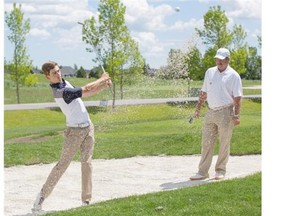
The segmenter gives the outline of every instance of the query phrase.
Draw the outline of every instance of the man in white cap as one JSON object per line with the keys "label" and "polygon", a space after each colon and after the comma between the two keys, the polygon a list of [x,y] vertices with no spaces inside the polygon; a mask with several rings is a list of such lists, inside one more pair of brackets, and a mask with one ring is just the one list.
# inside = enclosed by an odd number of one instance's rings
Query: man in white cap
{"label": "man in white cap", "polygon": [[206,99],[208,103],[208,110],[205,115],[203,128],[202,131],[202,142],[201,159],[198,168],[198,172],[193,176],[189,178],[192,180],[202,180],[210,177],[208,171],[209,171],[212,161],[215,141],[218,135],[219,141],[219,148],[218,157],[215,168],[215,179],[219,180],[224,178],[226,173],[226,167],[230,152],[230,142],[234,126],[240,124],[240,113],[241,99],[243,94],[242,91],[242,84],[240,76],[234,69],[229,66],[230,56],[229,50],[225,48],[219,48],[215,56],[216,65],[206,71],[203,85],[201,89],[198,102],[194,114],[194,118],[199,118],[201,108]]}

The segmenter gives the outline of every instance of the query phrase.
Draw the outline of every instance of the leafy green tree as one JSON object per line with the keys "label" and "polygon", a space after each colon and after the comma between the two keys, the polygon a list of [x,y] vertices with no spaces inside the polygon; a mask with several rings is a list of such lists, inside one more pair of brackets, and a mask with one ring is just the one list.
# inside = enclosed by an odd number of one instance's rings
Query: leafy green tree
{"label": "leafy green tree", "polygon": [[101,73],[101,68],[99,67],[94,67],[94,68],[90,70],[89,77],[90,78],[96,78],[96,79],[100,78],[102,71]]}
{"label": "leafy green tree", "polygon": [[247,79],[256,80],[261,79],[262,75],[262,66],[261,68],[262,63],[262,59],[261,57],[257,55],[257,48],[253,47],[249,47],[248,55],[246,63],[247,73],[246,73],[244,78]]}
{"label": "leafy green tree", "polygon": [[246,47],[243,47],[231,52],[231,59],[229,64],[239,73],[241,77],[244,77],[246,72],[247,72],[246,65],[247,58],[247,54]]}
{"label": "leafy green tree", "polygon": [[144,60],[143,73],[144,75],[149,76],[149,73],[151,69],[149,64],[145,62],[147,61]]}
{"label": "leafy green tree", "polygon": [[34,86],[35,86],[38,81],[38,79],[35,75],[30,73],[31,74],[29,74],[25,77],[24,84],[24,85],[29,87]]}
{"label": "leafy green tree", "polygon": [[231,43],[233,36],[233,34],[227,29],[227,25],[229,21],[225,14],[225,11],[221,10],[221,6],[217,5],[219,6],[214,6],[209,8],[208,12],[204,15],[204,29],[202,30],[197,28],[195,29],[198,34],[202,39],[204,44],[205,44],[213,48],[214,47],[218,48],[225,47],[229,47],[227,46]]}
{"label": "leafy green tree", "polygon": [[81,66],[77,72],[76,73],[76,77],[82,78],[86,78],[87,76],[85,69]]}
{"label": "leafy green tree", "polygon": [[[24,14],[21,10],[21,4],[17,7],[16,2],[13,5],[13,10],[10,12],[5,12],[5,21],[7,25],[10,30],[10,35],[8,35],[8,39],[14,46],[14,52],[12,62],[8,63],[6,69],[10,72],[11,78],[15,83],[16,87],[16,91],[17,103],[20,103],[20,93],[19,89],[21,84],[25,85],[25,83],[29,85],[33,85],[37,80],[30,72],[32,68],[32,61],[29,60],[29,55],[27,54],[27,50],[25,46],[26,35],[30,32],[30,19],[24,20]],[[28,74],[30,76],[27,78]]]}
{"label": "leafy green tree", "polygon": [[124,95],[123,87],[124,85],[124,81],[129,82],[134,79],[135,74],[136,75],[143,74],[144,60],[138,48],[138,45],[135,40],[128,36],[126,41],[124,41],[123,46],[124,44],[123,51],[123,56],[122,54],[123,60],[122,68],[119,72],[120,90],[121,99],[123,99]]}
{"label": "leafy green tree", "polygon": [[257,36],[259,47],[260,49],[262,46],[262,37],[261,36]]}
{"label": "leafy green tree", "polygon": [[188,66],[188,70],[189,78],[193,80],[199,80],[203,79],[204,75],[202,63],[202,55],[200,51],[197,47],[193,47],[187,54],[186,58],[186,62]]}
{"label": "leafy green tree", "polygon": [[126,52],[125,54],[125,48],[130,40],[130,35],[127,27],[125,24],[125,16],[124,18],[126,7],[118,0],[100,0],[99,7],[98,11],[99,11],[98,21],[93,17],[84,21],[82,25],[82,38],[84,41],[92,46],[92,49],[86,49],[91,52],[94,51],[96,54],[95,62],[104,65],[104,67],[107,71],[112,79],[113,83],[113,98],[112,107],[116,106],[115,105],[116,89],[116,84],[122,76],[119,76],[121,70],[127,62],[128,57]]}
{"label": "leafy green tree", "polygon": [[215,60],[215,58],[214,58],[217,51],[217,48],[213,47],[215,48],[208,48],[204,54],[202,62],[203,74],[201,75],[203,75],[202,79],[204,79],[205,73],[207,69],[216,65]]}
{"label": "leafy green tree", "polygon": [[247,43],[245,41],[246,36],[247,38],[247,34],[241,25],[234,25],[233,28],[232,36],[233,34],[232,41],[233,49],[236,50],[241,49],[239,48],[247,47]]}

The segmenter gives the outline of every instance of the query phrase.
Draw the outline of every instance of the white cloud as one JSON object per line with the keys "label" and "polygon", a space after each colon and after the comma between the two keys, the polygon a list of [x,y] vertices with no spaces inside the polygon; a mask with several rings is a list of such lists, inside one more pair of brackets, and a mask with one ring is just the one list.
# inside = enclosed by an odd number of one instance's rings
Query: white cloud
{"label": "white cloud", "polygon": [[159,41],[153,32],[132,32],[133,37],[135,41],[139,44],[139,48],[143,54],[145,56],[153,56],[158,55],[164,50],[165,44]]}
{"label": "white cloud", "polygon": [[39,37],[37,36],[44,37],[45,37],[45,38],[50,36],[50,33],[46,30],[36,28],[32,28],[29,33],[29,35]]}
{"label": "white cloud", "polygon": [[228,13],[229,16],[236,17],[254,18],[261,19],[261,0],[234,0],[236,1],[232,1],[235,6],[236,9],[233,10]]}
{"label": "white cloud", "polygon": [[[232,0],[234,1],[228,0],[217,0],[218,5],[224,5],[224,3],[227,8],[231,7],[230,8],[228,13],[227,11],[227,15],[232,17],[236,17],[253,18],[261,19],[261,9],[262,3],[261,5],[261,0]],[[200,2],[210,4],[208,3],[213,3],[216,1],[214,0],[197,0]]]}
{"label": "white cloud", "polygon": [[78,49],[78,48],[82,49],[86,49],[84,48],[89,46],[83,42],[82,39],[82,34],[81,30],[78,29],[82,27],[80,26],[76,26],[68,30],[62,29],[63,30],[59,31],[59,35],[54,39],[54,43],[58,45],[60,47],[67,50]]}
{"label": "white cloud", "polygon": [[[24,19],[30,19],[31,31],[30,29],[29,35],[34,37],[38,37],[42,39],[49,39],[53,43],[57,45],[62,48],[69,49],[77,47],[82,44],[83,45],[81,38],[81,26],[76,23],[82,21],[95,15],[90,11],[88,9],[88,0],[84,0],[80,1],[76,0],[47,0],[43,1],[27,0],[21,0],[17,2],[17,6],[21,3],[21,10],[24,14]],[[9,11],[13,9],[13,3],[5,3],[5,10]]]}
{"label": "white cloud", "polygon": [[[261,9],[262,3],[261,5],[261,0],[232,0],[234,1],[228,0],[218,0],[219,2],[218,4],[220,5],[225,4],[226,8],[230,7],[229,12],[227,12],[227,14],[229,17],[248,18],[252,18],[261,19]],[[214,0],[197,0],[200,2],[206,3],[215,2]]]}
{"label": "white cloud", "polygon": [[173,31],[178,30],[183,31],[189,29],[195,28],[195,27],[199,28],[202,27],[203,23],[203,20],[199,19],[201,20],[197,20],[193,18],[187,21],[188,22],[180,21],[176,21],[172,26],[168,27],[168,30],[172,30]]}
{"label": "white cloud", "polygon": [[122,0],[122,2],[126,7],[126,21],[128,25],[131,24],[136,24],[143,25],[149,30],[162,30],[166,28],[167,28],[167,26],[164,21],[165,21],[166,16],[173,14],[175,12],[174,8],[169,5],[165,4],[162,4],[156,7],[147,3],[147,0],[140,0],[136,1],[126,0]]}

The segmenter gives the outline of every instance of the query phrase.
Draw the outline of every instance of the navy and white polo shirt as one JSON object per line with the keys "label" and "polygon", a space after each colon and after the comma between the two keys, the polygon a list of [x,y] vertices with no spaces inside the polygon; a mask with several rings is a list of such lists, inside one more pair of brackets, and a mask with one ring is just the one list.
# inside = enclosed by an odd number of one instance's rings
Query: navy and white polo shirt
{"label": "navy and white polo shirt", "polygon": [[50,84],[51,87],[53,92],[54,98],[56,102],[66,117],[66,125],[70,127],[76,127],[79,125],[83,124],[90,123],[90,120],[89,115],[83,102],[81,98],[82,96],[82,88],[78,87],[79,88],[74,88],[69,82],[63,79],[61,83]]}

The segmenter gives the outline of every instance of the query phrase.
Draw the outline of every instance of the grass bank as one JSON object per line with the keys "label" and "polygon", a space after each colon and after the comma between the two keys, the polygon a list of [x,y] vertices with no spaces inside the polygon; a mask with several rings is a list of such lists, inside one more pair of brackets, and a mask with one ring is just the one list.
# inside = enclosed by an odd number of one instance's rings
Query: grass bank
{"label": "grass bank", "polygon": [[[102,158],[106,159],[131,157],[139,155],[188,155],[199,154],[201,150],[201,130],[203,117],[206,107],[202,110],[202,117],[191,124],[188,123],[188,117],[194,112],[194,105],[185,105],[175,106],[165,104],[161,105],[130,106],[122,107],[116,107],[116,111],[110,109],[102,111],[97,108],[89,108],[90,115],[95,127],[96,144],[93,158]],[[65,120],[64,116],[60,111],[46,110],[27,110],[23,111],[4,111],[4,134],[5,146],[4,163],[5,167],[23,164],[27,165],[41,163],[49,163],[58,161],[63,141],[63,132],[65,128]],[[261,103],[251,101],[244,99],[242,105],[241,120],[241,124],[235,128],[231,143],[231,155],[261,154]],[[79,160],[79,155],[75,155],[75,160]],[[215,154],[217,154],[218,149],[216,144]]]}
{"label": "grass bank", "polygon": [[259,216],[261,215],[261,172],[242,179],[237,179],[207,184],[199,186],[189,187],[172,191],[154,193],[138,196],[133,196],[126,198],[116,199],[98,203],[85,207],[78,208],[67,211],[62,211],[52,214],[46,214],[52,216],[89,216],[93,215],[102,216],[109,216],[113,215],[122,216],[156,216],[160,215],[171,216],[193,215],[226,216],[248,215]]}

